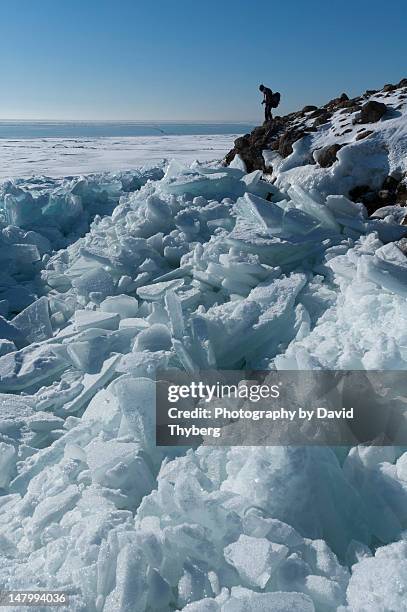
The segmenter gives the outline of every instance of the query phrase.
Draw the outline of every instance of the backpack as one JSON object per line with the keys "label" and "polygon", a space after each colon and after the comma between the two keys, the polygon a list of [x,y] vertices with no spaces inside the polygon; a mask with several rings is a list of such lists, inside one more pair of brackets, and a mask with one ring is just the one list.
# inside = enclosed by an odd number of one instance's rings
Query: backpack
{"label": "backpack", "polygon": [[281,95],[280,92],[275,92],[274,94],[273,92],[271,107],[273,108],[277,108],[280,102]]}

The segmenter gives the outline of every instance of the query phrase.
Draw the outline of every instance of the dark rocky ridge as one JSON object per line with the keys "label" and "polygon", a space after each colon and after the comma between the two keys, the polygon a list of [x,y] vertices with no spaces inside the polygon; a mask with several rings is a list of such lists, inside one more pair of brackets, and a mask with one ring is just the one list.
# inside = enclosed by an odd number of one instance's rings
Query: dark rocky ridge
{"label": "dark rocky ridge", "polygon": [[[390,93],[401,89],[399,96],[401,102],[407,97],[407,77],[396,84],[387,84],[380,90],[367,90],[363,95],[350,99],[345,93],[320,107],[308,105],[301,110],[284,116],[275,116],[273,120],[255,128],[251,133],[236,139],[234,147],[226,156],[224,162],[228,166],[238,154],[245,164],[248,172],[260,170],[269,175],[273,173],[273,167],[266,167],[262,152],[266,149],[277,151],[284,159],[293,152],[293,144],[306,135],[317,131],[320,126],[329,122],[334,112],[339,111],[340,116],[355,113],[352,124],[361,124],[361,129],[354,139],[358,141],[370,137],[373,132],[368,125],[379,121],[389,110],[384,102],[373,100],[366,101],[371,95],[385,99]],[[379,190],[374,191],[367,185],[360,185],[350,191],[349,198],[365,204],[370,214],[379,208],[390,204],[407,205],[407,176],[388,176]],[[313,151],[313,159],[308,163],[316,163],[325,168],[333,165],[337,160],[336,153],[348,143],[336,143]],[[346,130],[334,136],[341,136],[353,130]]]}

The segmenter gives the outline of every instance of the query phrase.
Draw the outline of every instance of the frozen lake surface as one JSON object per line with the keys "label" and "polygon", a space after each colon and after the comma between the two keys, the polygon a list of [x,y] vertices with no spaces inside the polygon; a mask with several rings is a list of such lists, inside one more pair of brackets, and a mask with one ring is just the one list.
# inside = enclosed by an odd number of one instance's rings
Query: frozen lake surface
{"label": "frozen lake surface", "polygon": [[196,160],[205,161],[222,158],[233,147],[233,143],[240,133],[228,134],[168,135],[111,137],[50,138],[0,138],[0,179],[38,175],[44,175],[55,177],[74,175],[105,171],[129,170],[150,163],[155,163],[165,158],[188,162]]}

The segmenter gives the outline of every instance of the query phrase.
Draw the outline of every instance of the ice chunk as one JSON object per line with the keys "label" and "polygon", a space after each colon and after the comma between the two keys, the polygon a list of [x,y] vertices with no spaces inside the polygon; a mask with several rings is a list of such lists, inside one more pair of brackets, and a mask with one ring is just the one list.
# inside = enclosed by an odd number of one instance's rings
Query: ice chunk
{"label": "ice chunk", "polygon": [[46,432],[54,430],[62,427],[64,423],[63,419],[51,413],[39,411],[32,416],[27,419],[27,423],[29,427],[32,431],[39,432]]}
{"label": "ice chunk", "polygon": [[105,441],[96,439],[85,448],[87,462],[91,471],[93,481],[113,489],[118,489],[135,503],[139,503],[144,495],[150,492],[154,484],[151,472],[144,459],[139,453],[139,445],[129,442],[118,442],[114,440]]}
{"label": "ice chunk", "polygon": [[98,328],[108,330],[118,330],[120,318],[118,314],[109,312],[84,310],[77,310],[75,313],[75,325],[78,330],[81,331],[92,328]]}
{"label": "ice chunk", "polygon": [[73,485],[69,485],[65,490],[52,496],[48,496],[39,503],[35,508],[29,530],[34,537],[46,527],[52,523],[58,521],[66,512],[74,507],[80,496],[80,493],[77,486]]}
{"label": "ice chunk", "polygon": [[167,326],[159,323],[157,323],[152,325],[147,329],[141,331],[137,336],[134,349],[138,351],[151,351],[151,352],[171,349],[172,344],[171,335]]}
{"label": "ice chunk", "polygon": [[297,185],[293,185],[288,189],[288,193],[297,207],[320,221],[323,226],[339,232],[340,228],[338,224],[335,220],[335,218],[331,211],[325,206],[312,199],[302,188]]}
{"label": "ice chunk", "polygon": [[52,346],[40,345],[34,344],[20,350],[0,357],[0,391],[13,391],[22,390],[38,384],[43,381],[51,380],[58,374],[68,366],[68,362],[62,357],[54,353]]}
{"label": "ice chunk", "polygon": [[120,358],[120,355],[113,355],[105,360],[102,367],[98,373],[86,373],[82,378],[80,392],[72,399],[67,399],[60,410],[62,414],[75,414],[86,405],[89,401],[97,392],[101,388],[111,380],[115,373],[115,368]]}
{"label": "ice chunk", "polygon": [[178,583],[178,603],[183,606],[193,601],[205,598],[206,597],[210,597],[214,594],[207,573],[195,563],[187,562],[184,565],[183,574]]}
{"label": "ice chunk", "polygon": [[4,339],[0,339],[0,357],[9,353],[12,352],[16,351],[17,349],[16,345],[12,341]]}
{"label": "ice chunk", "polygon": [[121,319],[119,326],[119,329],[133,329],[139,331],[143,330],[149,327],[149,322],[142,318],[135,318],[131,317],[133,318],[127,318]]}
{"label": "ice chunk", "polygon": [[238,213],[246,218],[250,222],[272,230],[274,234],[281,231],[284,211],[277,205],[264,199],[252,194],[246,193],[243,197],[239,198],[236,203],[236,209]]}
{"label": "ice chunk", "polygon": [[114,397],[117,398],[120,408],[127,421],[129,428],[134,435],[136,439],[143,448],[153,448],[155,439],[155,411],[152,409],[155,404],[155,383],[151,380],[147,378],[135,378],[126,374],[113,382],[111,387]]}
{"label": "ice chunk", "polygon": [[15,466],[16,462],[16,452],[14,446],[11,445],[4,442],[0,442],[0,489],[4,489],[7,488],[11,480],[14,475]]}
{"label": "ice chunk", "polygon": [[156,283],[146,286],[140,287],[137,289],[137,293],[140,298],[145,300],[152,301],[161,300],[164,296],[167,291],[171,289],[173,290],[183,285],[183,279],[176,279]]}
{"label": "ice chunk", "polygon": [[111,341],[101,330],[101,334],[97,336],[84,341],[70,342],[67,345],[67,354],[75,367],[85,372],[92,373],[98,372],[102,366],[104,361],[110,351]]}
{"label": "ice chunk", "polygon": [[183,612],[221,612],[221,609],[219,605],[216,600],[212,599],[205,598],[205,599],[198,601],[193,602],[189,604],[182,608]]}
{"label": "ice chunk", "polygon": [[18,267],[22,268],[28,266],[40,261],[41,257],[36,245],[28,244],[12,244],[10,245],[0,247],[0,259],[5,266],[10,262],[18,263]]}
{"label": "ice chunk", "polygon": [[49,316],[49,309],[48,298],[43,296],[30,305],[12,320],[12,324],[17,328],[26,339],[28,343],[38,342],[46,339],[52,337],[53,333]]}
{"label": "ice chunk", "polygon": [[172,290],[168,290],[165,295],[165,303],[166,309],[170,318],[173,336],[177,339],[181,339],[183,336],[185,331],[183,314],[181,302],[177,294]]}
{"label": "ice chunk", "polygon": [[105,312],[115,313],[119,314],[121,319],[136,317],[138,309],[138,302],[136,298],[127,295],[121,294],[123,295],[111,296],[106,298],[100,305],[100,309]]}
{"label": "ice chunk", "polygon": [[278,591],[271,593],[258,593],[247,591],[244,593],[236,593],[236,589],[232,589],[232,598],[222,606],[222,612],[263,612],[267,611],[278,612],[316,612],[313,603],[309,596],[301,593],[291,593]]}
{"label": "ice chunk", "polygon": [[145,610],[147,603],[147,564],[144,556],[141,550],[134,542],[130,541],[123,546],[118,554],[115,575],[116,575],[115,586],[113,590],[106,599],[104,609],[119,612],[129,612],[134,609],[135,601],[140,610]]}
{"label": "ice chunk", "polygon": [[354,612],[364,612],[368,610],[392,610],[397,611],[405,609],[405,604],[407,600],[407,557],[405,549],[405,542],[398,543],[378,549],[374,558],[365,558],[352,567],[352,573],[347,592],[348,604]]}
{"label": "ice chunk", "polygon": [[80,276],[77,277],[72,280],[72,284],[80,295],[88,296],[92,292],[100,294],[104,298],[114,293],[114,282],[112,276],[102,267],[96,267],[85,272]]}
{"label": "ice chunk", "polygon": [[224,551],[225,558],[238,572],[242,580],[249,586],[264,588],[271,576],[278,566],[287,555],[289,550],[286,546],[272,543],[268,540],[264,538],[256,538],[242,534],[237,541],[227,546]]}
{"label": "ice chunk", "polygon": [[342,195],[329,195],[326,200],[326,206],[337,216],[342,216],[342,215],[354,217],[358,216],[362,218],[367,218],[367,211],[365,207],[362,203],[356,203],[350,200]]}
{"label": "ice chunk", "polygon": [[18,328],[11,322],[7,321],[4,317],[0,316],[0,338],[6,341],[9,341],[13,343],[18,347],[22,347],[25,343],[25,339],[19,328]]}

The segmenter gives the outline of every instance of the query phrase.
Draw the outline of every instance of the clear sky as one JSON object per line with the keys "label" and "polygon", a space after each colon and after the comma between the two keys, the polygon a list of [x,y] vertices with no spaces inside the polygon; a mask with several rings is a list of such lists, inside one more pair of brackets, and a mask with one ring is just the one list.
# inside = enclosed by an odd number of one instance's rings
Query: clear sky
{"label": "clear sky", "polygon": [[350,96],[407,76],[407,0],[169,0],[0,0],[0,118],[46,119],[225,120],[258,120],[261,116],[259,83],[263,82],[283,94],[280,113],[292,111],[306,104],[321,104],[345,90]]}

